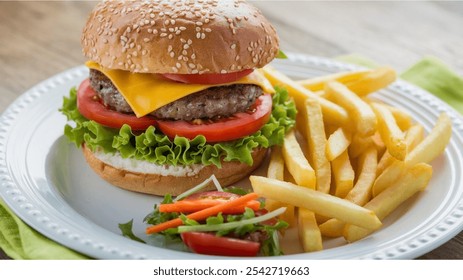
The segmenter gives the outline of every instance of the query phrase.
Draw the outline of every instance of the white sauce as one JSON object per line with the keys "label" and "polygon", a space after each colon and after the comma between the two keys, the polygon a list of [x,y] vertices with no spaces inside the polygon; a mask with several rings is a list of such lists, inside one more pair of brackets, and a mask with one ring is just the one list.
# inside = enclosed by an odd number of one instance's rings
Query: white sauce
{"label": "white sauce", "polygon": [[204,166],[199,164],[184,166],[158,165],[144,161],[140,160],[127,158],[123,158],[118,154],[107,154],[101,151],[95,151],[95,156],[103,162],[116,168],[134,172],[149,174],[158,174],[164,176],[174,176],[176,177],[193,176],[199,173]]}

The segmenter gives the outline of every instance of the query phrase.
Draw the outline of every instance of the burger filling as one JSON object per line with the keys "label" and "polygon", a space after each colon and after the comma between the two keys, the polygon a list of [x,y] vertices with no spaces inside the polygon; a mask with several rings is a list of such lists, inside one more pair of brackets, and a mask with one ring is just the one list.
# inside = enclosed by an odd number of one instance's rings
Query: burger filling
{"label": "burger filling", "polygon": [[[245,112],[256,102],[257,98],[263,94],[261,87],[251,84],[232,84],[234,85],[212,87],[184,97],[166,105],[150,113],[157,118],[165,120],[179,120],[192,121],[196,119],[210,119],[230,116],[236,113]],[[113,110],[123,113],[133,113],[132,109],[127,102],[114,85],[104,74],[94,69],[90,69],[90,84],[105,105]]]}

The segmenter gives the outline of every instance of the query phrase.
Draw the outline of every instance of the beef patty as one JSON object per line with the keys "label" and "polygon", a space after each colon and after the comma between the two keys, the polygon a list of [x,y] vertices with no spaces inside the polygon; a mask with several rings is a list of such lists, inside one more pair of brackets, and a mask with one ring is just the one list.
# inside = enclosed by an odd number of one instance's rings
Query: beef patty
{"label": "beef patty", "polygon": [[[184,97],[160,108],[150,114],[159,119],[180,120],[184,120],[189,121],[197,119],[204,119],[230,116],[238,112],[245,112],[256,100],[262,94],[262,90],[258,85],[238,84],[233,85],[213,87],[201,91]],[[132,109],[110,80],[102,73],[94,69],[90,69],[90,82],[91,86],[102,100],[104,104],[113,110],[123,113],[133,113]]]}

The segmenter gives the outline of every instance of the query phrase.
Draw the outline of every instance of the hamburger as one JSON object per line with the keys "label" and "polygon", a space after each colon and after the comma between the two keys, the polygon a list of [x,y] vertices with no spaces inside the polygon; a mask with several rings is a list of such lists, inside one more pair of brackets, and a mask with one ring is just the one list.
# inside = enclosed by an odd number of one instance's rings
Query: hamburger
{"label": "hamburger", "polygon": [[214,174],[223,185],[230,185],[245,177],[261,164],[268,148],[274,145],[281,145],[286,131],[294,125],[295,107],[285,91],[273,88],[259,70],[279,54],[279,40],[274,28],[255,7],[243,1],[107,1],[97,4],[89,16],[82,33],[81,41],[83,53],[88,60],[89,76],[65,98],[61,110],[68,120],[64,134],[81,149],[90,167],[105,180],[114,185],[132,191],[157,195],[171,194],[175,196],[200,183]]}

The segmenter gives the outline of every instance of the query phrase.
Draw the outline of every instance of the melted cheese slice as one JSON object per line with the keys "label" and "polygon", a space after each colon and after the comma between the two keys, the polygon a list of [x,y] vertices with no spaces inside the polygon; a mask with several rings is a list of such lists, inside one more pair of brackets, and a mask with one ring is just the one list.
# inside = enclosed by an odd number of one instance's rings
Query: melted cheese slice
{"label": "melted cheese slice", "polygon": [[137,117],[141,117],[150,113],[165,105],[196,92],[212,87],[225,85],[240,84],[254,84],[260,86],[266,93],[273,93],[274,89],[268,80],[264,77],[260,71],[254,71],[250,74],[236,81],[231,83],[214,85],[188,84],[172,81],[157,74],[145,73],[132,73],[127,71],[107,69],[92,61],[86,63],[87,68],[98,70],[111,80],[114,85],[122,95],[131,107]]}

